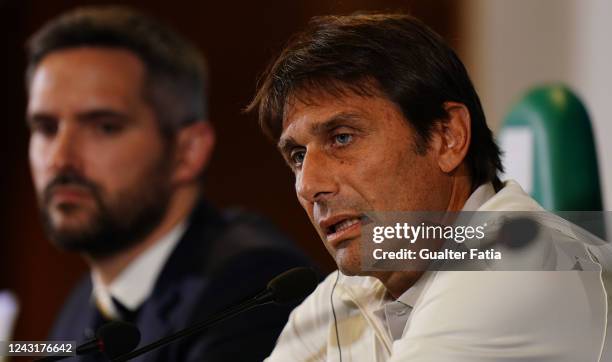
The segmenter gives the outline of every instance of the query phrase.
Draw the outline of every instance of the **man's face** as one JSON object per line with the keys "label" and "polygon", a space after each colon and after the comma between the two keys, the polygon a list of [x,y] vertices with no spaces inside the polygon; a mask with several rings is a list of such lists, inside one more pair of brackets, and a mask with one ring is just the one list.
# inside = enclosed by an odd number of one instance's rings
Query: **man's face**
{"label": "man's face", "polygon": [[425,154],[416,154],[416,134],[395,104],[381,96],[366,97],[349,93],[345,96],[337,97],[329,95],[308,95],[306,103],[294,97],[287,105],[279,148],[295,174],[295,186],[298,199],[341,271],[348,275],[362,274],[360,267],[361,225],[365,211],[400,211],[445,210],[449,197],[447,179],[437,166],[435,153],[429,149]]}
{"label": "man's face", "polygon": [[51,239],[63,248],[95,255],[109,255],[125,248],[140,240],[155,227],[164,215],[170,193],[169,179],[170,157],[166,154],[170,146],[160,133],[154,113],[143,97],[143,84],[145,69],[141,61],[129,51],[109,48],[83,47],[52,52],[43,59],[34,72],[30,85],[27,118],[31,131],[29,153],[31,169],[42,215]]}

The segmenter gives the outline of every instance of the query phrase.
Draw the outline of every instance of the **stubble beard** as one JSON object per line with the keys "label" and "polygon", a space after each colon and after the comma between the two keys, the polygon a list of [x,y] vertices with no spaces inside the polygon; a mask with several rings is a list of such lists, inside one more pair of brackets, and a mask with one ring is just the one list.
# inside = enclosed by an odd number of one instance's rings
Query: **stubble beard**
{"label": "stubble beard", "polygon": [[[45,189],[44,193],[40,197],[40,210],[44,226],[48,236],[57,247],[63,250],[85,254],[94,259],[106,258],[115,255],[140,243],[159,225],[167,210],[170,200],[171,191],[167,179],[167,164],[166,160],[161,160],[138,183],[118,192],[110,197],[104,197],[102,190],[98,185],[72,171],[64,172],[53,180]],[[94,207],[88,210],[79,205],[53,205],[52,200],[53,190],[56,185],[72,185],[86,188],[92,198]],[[60,217],[70,217],[70,213],[86,213],[86,221],[75,227],[59,227],[54,220],[53,213],[61,213]]]}

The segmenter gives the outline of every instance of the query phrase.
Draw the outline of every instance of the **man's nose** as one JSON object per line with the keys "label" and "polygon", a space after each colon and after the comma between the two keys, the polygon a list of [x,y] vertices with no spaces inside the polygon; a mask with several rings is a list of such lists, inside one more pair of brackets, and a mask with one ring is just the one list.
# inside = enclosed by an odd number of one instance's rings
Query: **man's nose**
{"label": "man's nose", "polygon": [[296,191],[299,197],[306,200],[311,203],[320,202],[324,201],[334,195],[338,192],[338,185],[335,178],[335,171],[333,163],[324,153],[317,150],[307,151],[302,163],[302,167],[296,178]]}
{"label": "man's nose", "polygon": [[48,163],[50,168],[56,171],[69,168],[78,169],[81,167],[80,157],[81,158],[80,152],[78,148],[78,139],[76,129],[68,125],[61,125],[58,129],[52,141],[48,157]]}

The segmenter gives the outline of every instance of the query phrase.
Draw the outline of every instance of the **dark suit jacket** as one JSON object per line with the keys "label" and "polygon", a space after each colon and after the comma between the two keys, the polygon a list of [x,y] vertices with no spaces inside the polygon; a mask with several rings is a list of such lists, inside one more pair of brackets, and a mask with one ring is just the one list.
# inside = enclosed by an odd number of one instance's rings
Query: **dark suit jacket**
{"label": "dark suit jacket", "polygon": [[[242,213],[221,214],[203,202],[193,211],[188,229],[169,258],[156,283],[152,293],[139,310],[137,324],[141,333],[141,346],[191,325],[263,289],[271,278],[282,272],[295,266],[308,265],[306,259],[294,249],[292,243],[280,234],[269,224],[260,218]],[[200,334],[147,353],[134,361],[260,361],[271,352],[293,306],[285,307],[267,305],[232,318]],[[90,279],[88,275],[77,286],[65,304],[51,332],[50,339],[84,341],[91,334],[99,314],[92,303]],[[96,360],[104,360],[101,355]]]}

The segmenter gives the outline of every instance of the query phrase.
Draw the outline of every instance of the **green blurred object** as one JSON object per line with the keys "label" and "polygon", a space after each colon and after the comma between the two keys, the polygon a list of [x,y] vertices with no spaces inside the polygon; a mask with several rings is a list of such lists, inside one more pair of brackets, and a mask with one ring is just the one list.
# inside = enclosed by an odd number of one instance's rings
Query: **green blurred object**
{"label": "green blurred object", "polygon": [[[532,145],[522,145],[528,150],[533,150],[530,179],[531,195],[545,208],[552,211],[602,211],[602,202],[596,152],[590,119],[584,106],[575,94],[564,85],[550,85],[533,88],[514,105],[502,124],[500,138],[512,131],[528,132],[530,136],[523,139]],[[505,160],[512,160],[512,155],[508,155]],[[519,145],[511,145],[511,148],[522,147]],[[514,178],[511,173],[507,177]]]}

